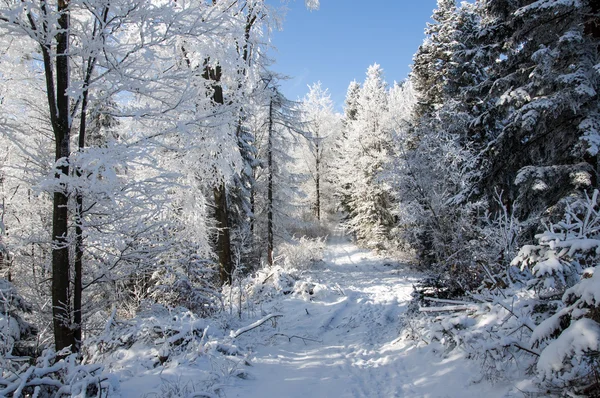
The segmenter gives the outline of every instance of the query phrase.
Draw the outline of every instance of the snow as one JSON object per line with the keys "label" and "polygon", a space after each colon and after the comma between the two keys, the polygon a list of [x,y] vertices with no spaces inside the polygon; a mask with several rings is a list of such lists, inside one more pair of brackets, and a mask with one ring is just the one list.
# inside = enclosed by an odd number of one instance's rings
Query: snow
{"label": "snow", "polygon": [[534,345],[544,340],[548,339],[558,330],[560,330],[560,325],[563,317],[568,316],[569,310],[567,307],[567,309],[563,309],[552,316],[546,319],[539,324],[534,330],[531,336],[530,341],[530,345]]}
{"label": "snow", "polygon": [[[583,135],[580,139],[586,142],[588,146],[587,150],[590,154],[594,156],[598,153],[600,146],[600,126],[598,121],[596,117],[587,117],[582,120],[578,127],[581,132],[582,130]],[[595,68],[599,71],[600,71],[600,68]]]}
{"label": "snow", "polygon": [[561,273],[563,270],[563,266],[556,254],[551,251],[547,253],[548,258],[545,260],[538,263],[534,266],[532,270],[534,275],[541,276],[546,275],[552,275],[557,273]]}
{"label": "snow", "polygon": [[230,333],[230,337],[235,338],[236,338],[242,334],[255,328],[261,325],[270,319],[283,316],[282,314],[270,314],[265,317],[259,320],[248,326],[240,328],[234,332],[233,331]]}
{"label": "snow", "polygon": [[305,0],[305,7],[311,11],[319,10],[320,6],[320,1],[318,0]]}
{"label": "snow", "polygon": [[[201,341],[185,349],[185,355],[170,354],[171,358],[163,364],[158,364],[155,358],[160,347],[140,343],[120,352],[118,361],[113,356],[108,367],[121,376],[121,393],[123,397],[156,396],[294,397],[504,397],[511,387],[507,385],[493,385],[482,377],[479,365],[460,350],[449,352],[438,342],[428,344],[403,337],[403,330],[408,327],[404,322],[414,285],[421,275],[401,265],[358,248],[339,232],[328,240],[323,261],[312,268],[302,270],[292,289],[284,289],[277,295],[267,288],[268,283],[276,284],[280,277],[272,277],[260,284],[265,290],[266,301],[259,304],[253,317],[245,312],[241,320],[236,317],[221,320],[224,331],[220,332],[211,326],[212,336],[202,336]],[[468,322],[463,315],[458,315],[456,323]]]}
{"label": "snow", "polygon": [[8,315],[0,313],[0,333],[5,339],[10,337],[14,341],[19,340],[21,334],[19,325],[16,319]]}
{"label": "snow", "polygon": [[517,10],[515,13],[516,16],[523,16],[529,13],[541,10],[563,7],[573,6],[580,7],[580,2],[577,0],[539,0]]}
{"label": "snow", "polygon": [[247,344],[253,351],[248,360],[253,365],[247,369],[252,376],[249,381],[239,379],[223,389],[227,397],[334,397],[440,397],[449,396],[474,397],[484,395],[503,396],[503,389],[484,383],[474,384],[478,371],[476,364],[455,353],[446,357],[439,355],[444,350],[437,344],[421,347],[414,343],[399,338],[402,327],[401,317],[406,311],[417,276],[398,265],[356,247],[338,235],[330,239],[326,252],[324,266],[303,275],[311,284],[329,286],[329,294],[320,294],[308,300],[302,294],[288,295],[270,304],[285,316],[278,319],[277,327],[251,331],[238,338],[239,345]]}
{"label": "snow", "polygon": [[537,367],[538,371],[542,373],[549,378],[553,372],[557,372],[563,369],[565,359],[575,356],[580,356],[587,352],[593,350],[597,351],[600,347],[600,325],[596,322],[587,318],[583,318],[573,322],[556,340],[554,340],[541,352]]}
{"label": "snow", "polygon": [[567,301],[573,297],[580,298],[582,301],[591,306],[600,306],[600,272],[594,272],[595,268],[587,270],[588,274],[591,274],[591,276],[582,280],[577,284],[566,291],[562,300]]}

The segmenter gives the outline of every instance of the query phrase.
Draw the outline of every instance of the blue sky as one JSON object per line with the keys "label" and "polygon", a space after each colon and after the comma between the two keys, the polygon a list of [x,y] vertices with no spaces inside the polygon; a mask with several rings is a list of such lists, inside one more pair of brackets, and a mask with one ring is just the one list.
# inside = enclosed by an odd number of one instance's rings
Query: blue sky
{"label": "blue sky", "polygon": [[[436,0],[371,0],[367,1],[349,0],[321,0],[320,10],[311,12],[306,9],[303,0],[290,1],[287,6],[289,10],[283,23],[283,31],[274,31],[272,43],[277,49],[270,54],[276,60],[271,69],[277,72],[294,78],[281,84],[283,93],[289,98],[294,100],[307,94],[307,85],[321,80],[323,87],[328,88],[337,110],[341,111],[348,85],[352,80],[363,81],[368,66],[376,62],[382,66],[388,83],[405,79],[410,71],[412,57],[424,39],[424,30],[436,5]],[[271,5],[281,7],[280,0],[270,0]]]}

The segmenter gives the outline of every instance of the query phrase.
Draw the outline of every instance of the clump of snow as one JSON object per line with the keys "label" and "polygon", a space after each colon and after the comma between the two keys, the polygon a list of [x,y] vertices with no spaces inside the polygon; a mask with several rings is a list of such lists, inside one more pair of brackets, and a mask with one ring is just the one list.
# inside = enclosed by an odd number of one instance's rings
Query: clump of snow
{"label": "clump of snow", "polygon": [[307,301],[316,300],[322,300],[330,296],[333,291],[325,284],[309,281],[304,280],[300,280],[295,283],[294,288],[294,295],[300,296],[303,300]]}
{"label": "clump of snow", "polygon": [[600,272],[595,272],[595,268],[587,268],[584,273],[584,278],[576,285],[568,289],[563,296],[563,301],[568,302],[573,302],[577,297],[586,304],[590,306],[599,307],[600,305]]}
{"label": "clump of snow", "polygon": [[226,312],[209,319],[199,317],[185,308],[169,308],[159,305],[151,305],[139,313],[133,320],[118,320],[114,315],[108,320],[104,335],[89,340],[83,350],[86,362],[101,362],[111,372],[120,376],[122,396],[217,396],[221,385],[230,377],[241,377],[246,374],[245,351],[233,344],[228,332],[233,320]]}
{"label": "clump of snow", "polygon": [[578,0],[539,0],[525,6],[515,11],[515,16],[524,16],[529,14],[540,10],[551,9],[560,9],[561,7],[574,6],[578,6],[579,4]]}
{"label": "clump of snow", "polygon": [[15,344],[21,340],[33,337],[37,332],[34,326],[23,319],[22,314],[30,312],[32,307],[17,292],[13,284],[5,279],[0,278],[0,368],[2,368],[2,359],[18,353],[14,353]]}
{"label": "clump of snow", "polygon": [[[587,151],[590,155],[595,156],[599,152],[600,148],[600,123],[596,117],[587,117],[580,122],[578,129],[584,133],[580,139],[587,145]],[[600,67],[599,69],[597,64],[597,69],[600,73]]]}
{"label": "clump of snow", "polygon": [[587,318],[583,318],[572,323],[567,329],[562,332],[558,338],[550,343],[541,353],[537,365],[537,369],[546,377],[550,377],[555,373],[563,371],[568,359],[576,358],[580,362],[583,355],[592,351],[598,351],[600,348],[600,325],[596,322]]}
{"label": "clump of snow", "polygon": [[555,335],[561,330],[561,324],[566,316],[568,316],[568,310],[563,309],[552,316],[542,321],[533,331],[530,340],[530,345],[533,346],[539,345],[540,342],[550,339]]}
{"label": "clump of snow", "polygon": [[0,348],[3,354],[9,353],[11,351],[15,341],[19,340],[21,336],[20,328],[18,323],[16,319],[6,314],[0,314]]}
{"label": "clump of snow", "polygon": [[537,263],[532,269],[534,275],[542,276],[547,275],[551,275],[563,272],[563,265],[558,257],[555,252],[548,252],[548,258],[543,261]]}
{"label": "clump of snow", "polygon": [[305,5],[310,11],[319,10],[320,6],[320,1],[318,0],[305,0]]}

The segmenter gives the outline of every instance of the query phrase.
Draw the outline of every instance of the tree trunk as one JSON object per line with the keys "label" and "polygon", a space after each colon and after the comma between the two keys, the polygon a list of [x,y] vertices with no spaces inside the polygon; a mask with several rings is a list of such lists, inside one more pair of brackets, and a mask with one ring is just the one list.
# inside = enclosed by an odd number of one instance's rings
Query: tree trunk
{"label": "tree trunk", "polygon": [[267,257],[268,263],[271,267],[273,264],[274,239],[273,226],[273,163],[272,152],[273,146],[272,142],[273,132],[273,102],[271,99],[269,106],[269,117],[268,140],[267,154],[268,168],[268,193],[267,216],[268,223],[267,228],[268,232],[267,245]]}
{"label": "tree trunk", "polygon": [[317,221],[320,221],[321,208],[320,185],[320,165],[319,142],[318,135],[315,142],[316,154],[315,160],[316,176],[316,204],[315,202],[316,217]]}
{"label": "tree trunk", "polygon": [[[83,262],[84,247],[83,238],[83,193],[78,189],[76,196],[75,218],[76,224],[75,232],[76,236],[75,241],[75,247],[73,301],[73,329],[74,337],[78,351],[81,344],[82,338],[82,306]],[[84,83],[86,89],[83,94],[81,109],[78,144],[78,150],[81,151],[85,148],[87,108],[88,106],[88,88],[93,70],[95,61],[92,57],[88,62],[87,70]],[[76,174],[77,178],[81,178],[81,170],[77,169]]]}
{"label": "tree trunk", "polygon": [[4,274],[6,279],[10,282],[12,281],[9,259],[8,258],[8,251],[4,241],[4,237],[6,236],[5,215],[6,204],[5,202],[4,179],[4,173],[0,171],[0,184],[2,195],[2,203],[0,209],[1,213],[0,218],[0,276],[1,278]]}
{"label": "tree trunk", "polygon": [[228,213],[226,189],[225,184],[223,183],[213,190],[215,205],[215,217],[217,224],[217,242],[216,246],[219,263],[219,272],[221,284],[232,283],[233,265],[231,258],[231,249],[230,234],[228,224]]}
{"label": "tree trunk", "polygon": [[[231,255],[231,244],[229,223],[228,216],[227,193],[226,184],[223,182],[213,189],[213,194],[215,203],[215,217],[217,224],[217,228],[216,251],[218,256],[220,281],[223,284],[232,282],[233,266]],[[220,66],[212,67],[208,66],[208,60],[206,60],[203,76],[206,80],[211,80],[215,82],[212,87],[213,89],[213,94],[212,98],[215,104],[224,105],[224,98],[223,89],[219,82],[222,74]]]}
{"label": "tree trunk", "polygon": [[[250,206],[252,217],[250,220],[250,233],[252,241],[252,245],[254,246],[255,238],[254,234],[255,230],[255,223],[256,219],[255,214],[256,214],[255,209],[256,206],[255,201],[255,185],[253,182],[253,184],[250,191]],[[253,181],[255,181],[256,177],[255,171],[253,169]]]}
{"label": "tree trunk", "polygon": [[[59,18],[58,22],[60,29],[56,37],[56,92],[54,92],[51,60],[49,48],[43,45],[44,59],[47,85],[49,80],[52,91],[48,90],[48,96],[55,140],[55,160],[61,164],[56,168],[56,180],[69,176],[70,134],[71,121],[70,116],[70,103],[68,94],[70,73],[68,61],[70,20],[67,0],[59,0],[58,5]],[[68,235],[68,193],[64,184],[59,182],[59,187],[55,190],[53,200],[53,220],[52,235],[53,239],[52,262],[52,294],[54,334],[56,351],[66,348],[75,349],[75,344],[71,318],[70,271]]]}

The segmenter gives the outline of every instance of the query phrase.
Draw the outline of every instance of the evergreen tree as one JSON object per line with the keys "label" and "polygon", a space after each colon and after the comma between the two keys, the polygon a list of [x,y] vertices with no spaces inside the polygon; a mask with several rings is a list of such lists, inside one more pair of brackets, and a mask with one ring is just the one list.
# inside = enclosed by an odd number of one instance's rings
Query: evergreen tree
{"label": "evergreen tree", "polygon": [[[350,123],[356,120],[358,111],[358,100],[360,93],[361,88],[359,83],[354,80],[349,84],[345,100],[344,113],[346,124]],[[346,134],[344,132],[344,137]]]}
{"label": "evergreen tree", "polygon": [[456,0],[438,0],[437,5],[432,17],[435,23],[427,25],[425,32],[427,37],[414,56],[414,61],[411,74],[413,83],[418,93],[419,102],[415,109],[418,116],[431,112],[443,104],[445,87],[449,79],[448,70],[451,66],[451,59],[455,43],[454,36],[456,13]]}
{"label": "evergreen tree", "polygon": [[352,177],[350,173],[344,172],[344,170],[351,170],[353,167],[346,148],[351,128],[357,118],[358,112],[358,99],[360,92],[360,84],[354,80],[349,84],[345,100],[344,111],[344,117],[342,120],[342,139],[338,145],[337,150],[337,163],[340,164],[338,175],[338,183],[335,191],[335,195],[338,199],[340,208],[343,212],[346,219],[351,212],[350,202],[351,198],[350,194],[352,185]]}
{"label": "evergreen tree", "polygon": [[483,173],[477,188],[490,196],[493,188],[504,190],[507,199],[521,219],[534,219],[572,194],[597,185],[598,128],[599,124],[597,92],[600,88],[596,67],[598,60],[598,38],[586,31],[586,23],[592,10],[589,2],[555,2],[543,3],[526,1],[505,3],[482,1],[481,8],[483,15],[482,37],[486,38],[488,45],[499,48],[498,61],[491,65],[490,82],[490,96],[496,98],[495,106],[487,111],[496,123],[489,134],[490,141],[480,155]]}
{"label": "evergreen tree", "polygon": [[349,195],[348,207],[350,211],[347,224],[360,242],[372,247],[382,247],[385,242],[385,237],[393,225],[392,206],[392,199],[389,185],[380,179],[383,166],[388,159],[391,148],[391,132],[389,127],[388,108],[388,96],[386,84],[383,78],[383,70],[379,65],[375,64],[368,68],[366,79],[362,86],[357,101],[356,120],[346,120],[348,134],[343,151],[348,160],[343,171],[344,176],[341,180],[346,183],[345,192]]}

